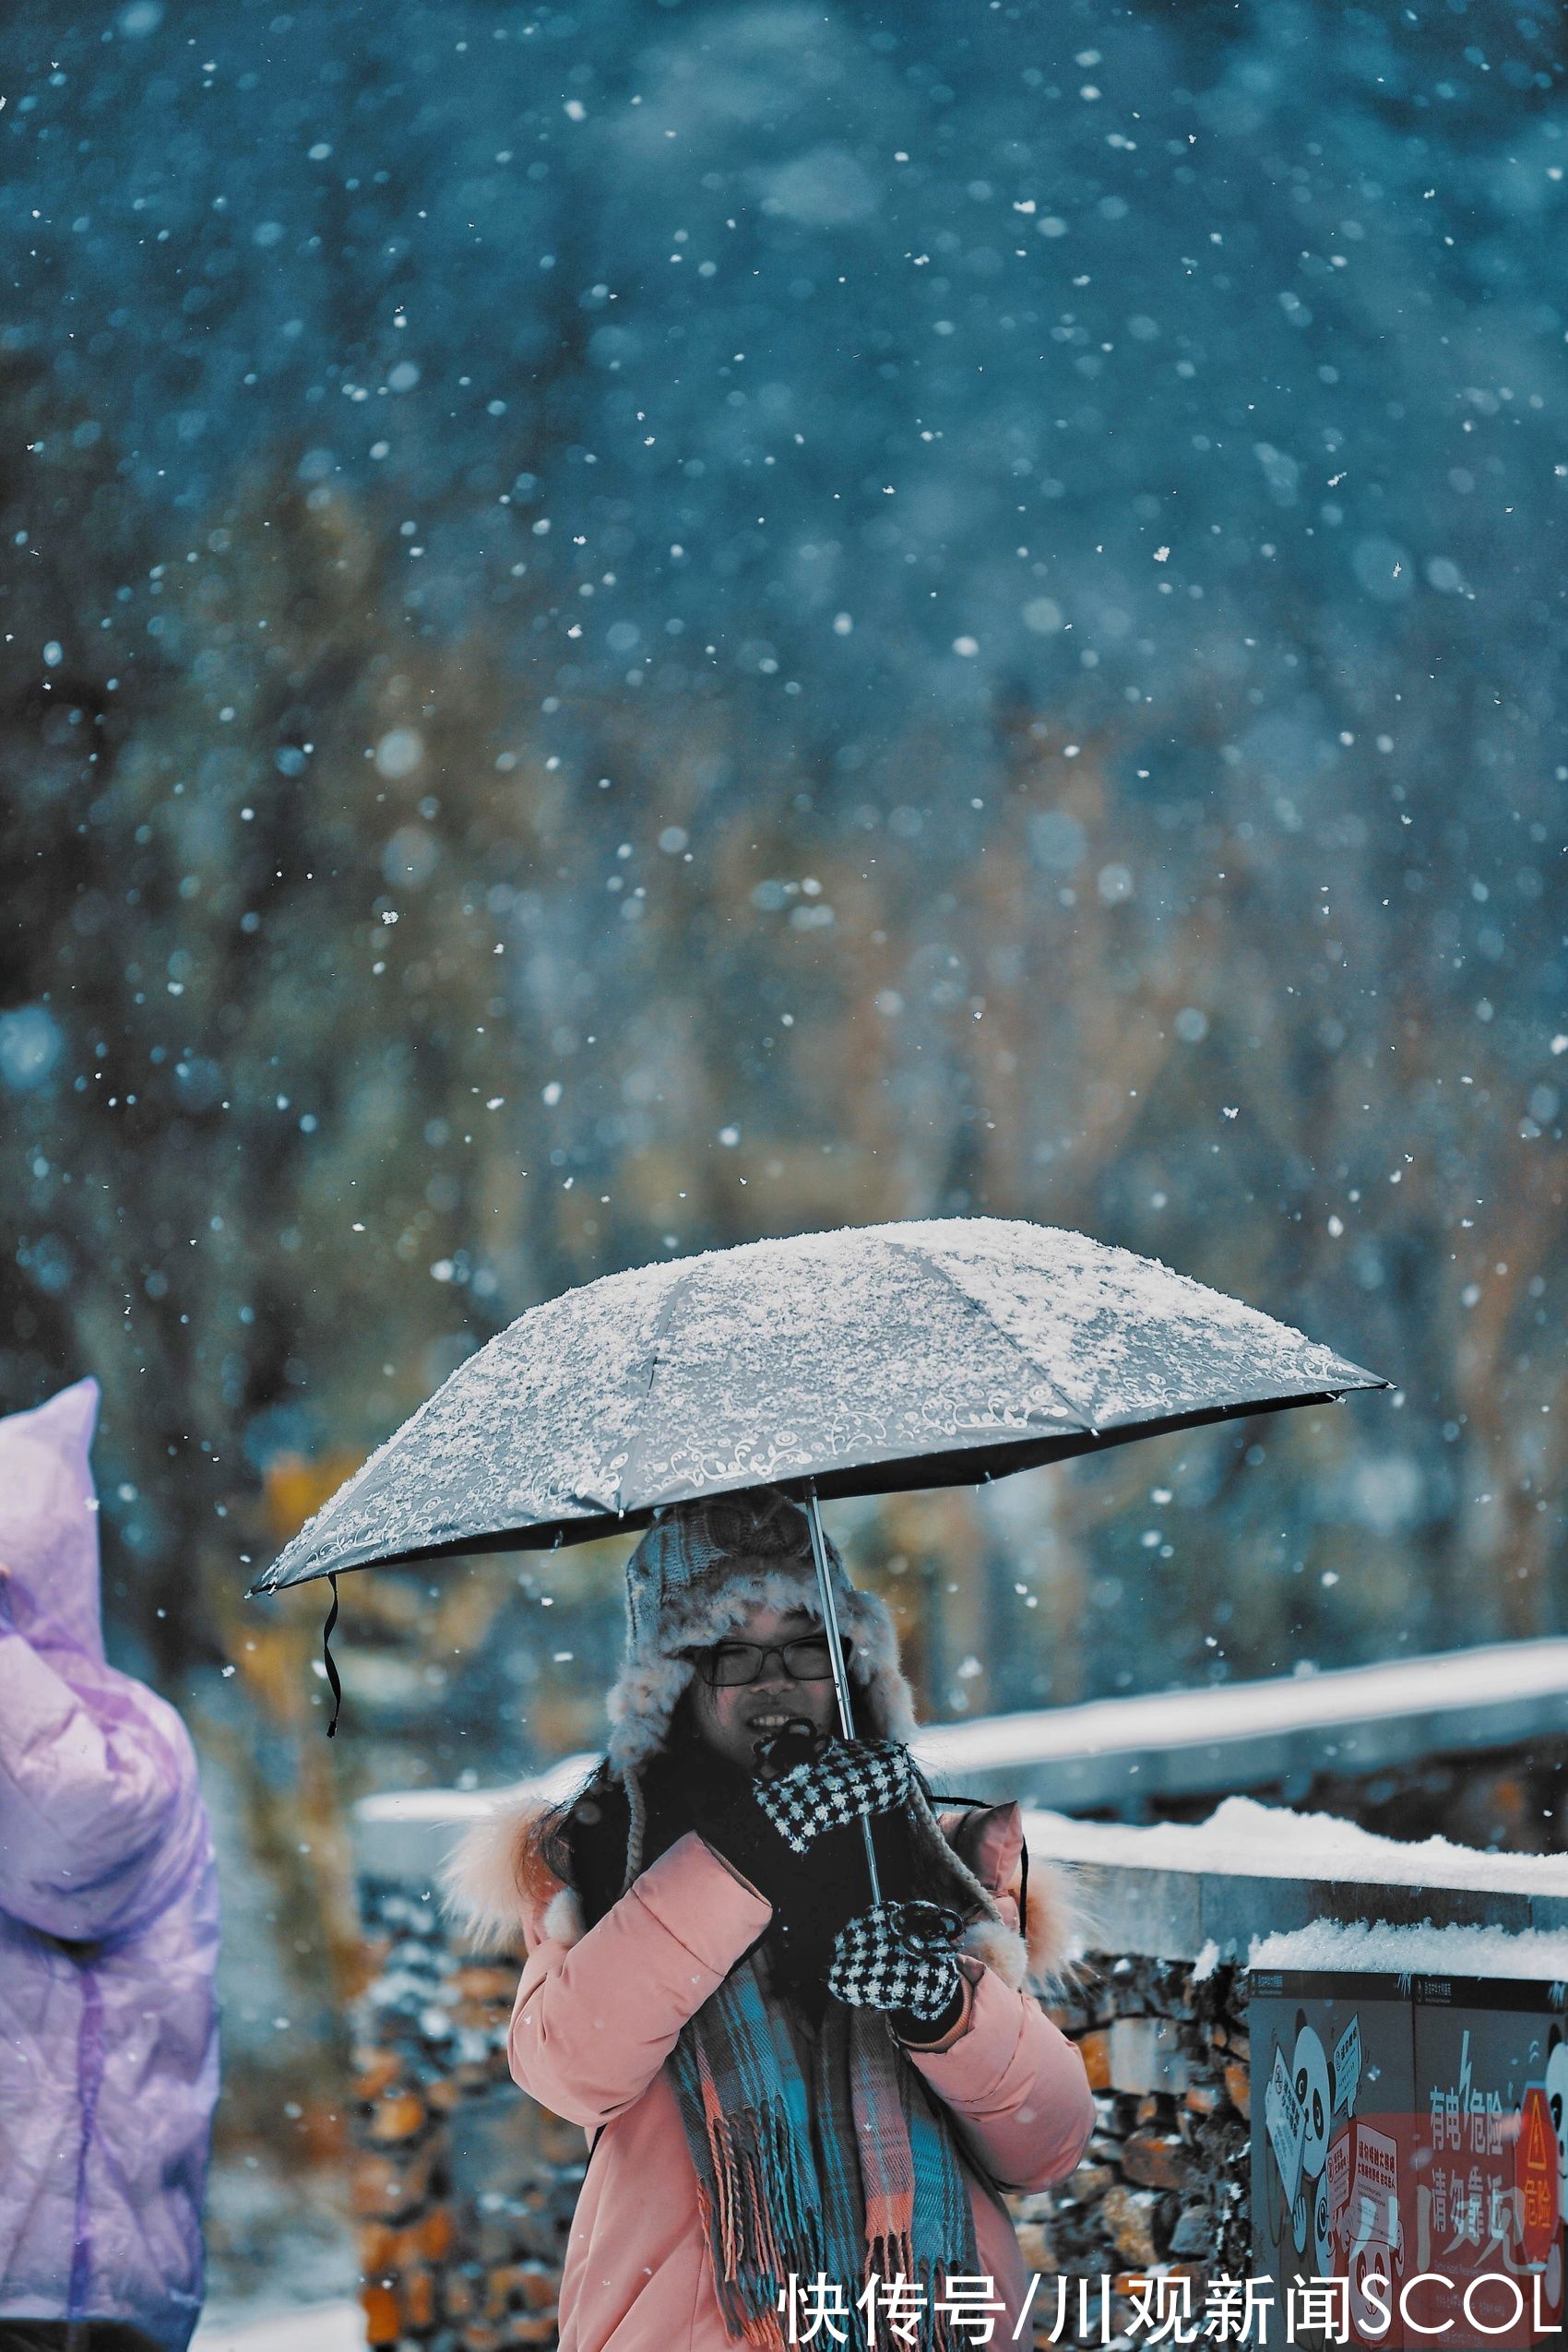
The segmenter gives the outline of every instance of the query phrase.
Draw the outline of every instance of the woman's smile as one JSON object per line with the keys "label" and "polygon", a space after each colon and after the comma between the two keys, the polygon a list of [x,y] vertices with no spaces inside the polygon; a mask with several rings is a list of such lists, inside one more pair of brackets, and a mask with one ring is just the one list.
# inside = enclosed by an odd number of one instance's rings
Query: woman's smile
{"label": "woman's smile", "polygon": [[[691,1687],[691,1706],[695,1726],[706,1743],[733,1765],[749,1773],[756,1768],[756,1746],[792,1721],[803,1719],[817,1732],[833,1730],[837,1722],[837,1699],[831,1680],[797,1681],[781,1671],[778,1657],[766,1661],[766,1678],[754,1683],[715,1687],[698,1674]],[[759,1601],[726,1632],[726,1640],[768,1645],[784,1644],[821,1632],[820,1619],[808,1610],[797,1608],[779,1610]]]}
{"label": "woman's smile", "polygon": [[782,1728],[792,1718],[789,1710],[780,1706],[768,1706],[749,1711],[745,1718],[747,1728],[754,1731],[770,1731]]}

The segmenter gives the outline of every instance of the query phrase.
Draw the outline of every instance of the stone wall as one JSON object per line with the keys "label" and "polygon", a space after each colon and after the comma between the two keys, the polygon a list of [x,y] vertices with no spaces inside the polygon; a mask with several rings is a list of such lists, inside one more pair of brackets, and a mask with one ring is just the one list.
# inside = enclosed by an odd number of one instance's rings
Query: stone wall
{"label": "stone wall", "polygon": [[[553,2344],[559,2269],[586,2156],[582,2132],[541,2111],[510,2083],[505,2044],[520,1961],[471,1962],[447,1939],[433,1899],[374,1881],[361,1889],[375,1977],[357,2010],[354,2206],[361,2239],[368,2343],[383,2352],[508,2352],[508,2347]],[[1245,2276],[1250,2270],[1248,2047],[1236,1970],[1223,1966],[1197,1978],[1193,1963],[1100,1954],[1087,1962],[1073,1998],[1049,2012],[1082,2047],[1097,2103],[1097,2129],[1080,2169],[1059,2190],[1013,2200],[1028,2268],[1041,2275],[1040,2341],[1055,2314],[1058,2275],[1114,2281],[1113,2335],[1123,2330],[1133,2276],[1157,2267],[1193,2274],[1196,2303],[1210,2271]]]}

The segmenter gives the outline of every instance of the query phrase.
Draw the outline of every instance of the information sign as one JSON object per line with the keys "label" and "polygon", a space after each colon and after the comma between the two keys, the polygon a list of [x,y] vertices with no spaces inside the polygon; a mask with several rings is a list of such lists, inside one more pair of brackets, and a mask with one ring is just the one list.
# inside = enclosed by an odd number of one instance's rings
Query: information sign
{"label": "information sign", "polygon": [[[1253,2062],[1267,2088],[1253,2111],[1253,2263],[1283,2311],[1290,2285],[1313,2278],[1346,2278],[1351,2342],[1397,2352],[1440,2344],[1443,2352],[1515,2352],[1542,2342],[1564,2345],[1568,2189],[1568,1986],[1507,1980],[1253,1971],[1249,2011]],[[1297,2336],[1314,2352],[1329,2336]]]}

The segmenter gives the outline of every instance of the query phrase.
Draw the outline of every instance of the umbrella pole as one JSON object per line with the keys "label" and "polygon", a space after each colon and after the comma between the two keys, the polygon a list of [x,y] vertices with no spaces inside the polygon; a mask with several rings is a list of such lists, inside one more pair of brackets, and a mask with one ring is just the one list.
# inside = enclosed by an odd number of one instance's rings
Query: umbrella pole
{"label": "umbrella pole", "polygon": [[[847,1740],[855,1738],[853,1712],[835,1597],[814,1479],[807,1485],[807,1511],[814,1568],[816,1573],[842,1734]],[[881,1905],[882,1894],[870,1820],[862,1816],[861,1824],[873,1904]]]}

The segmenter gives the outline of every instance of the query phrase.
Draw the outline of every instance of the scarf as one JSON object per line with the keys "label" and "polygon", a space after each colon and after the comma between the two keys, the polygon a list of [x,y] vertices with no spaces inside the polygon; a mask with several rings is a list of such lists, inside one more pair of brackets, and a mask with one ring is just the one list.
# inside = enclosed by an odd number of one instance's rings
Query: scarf
{"label": "scarf", "polygon": [[[973,2275],[979,2263],[968,2186],[951,2124],[877,2013],[848,2008],[827,1997],[824,1980],[834,1935],[863,1895],[860,1831],[854,1826],[826,1834],[805,1858],[775,1857],[787,1886],[772,1926],[683,2029],[671,2061],[722,2316],[729,2334],[762,2352],[787,2352],[786,2319],[778,2301],[792,2274],[803,2293],[821,2276],[843,2291],[833,2322],[846,2331],[846,2352],[866,2352],[869,2330],[857,2299],[871,2282],[890,2287],[900,2276],[921,2288],[918,2352],[953,2352],[953,2322],[932,2308],[948,2276]],[[710,1826],[749,1778],[705,1750],[678,1716],[671,1742],[641,1772],[644,1860],[662,1853],[686,1828]],[[604,1770],[568,1811],[563,1875],[578,1892],[590,1924],[605,1914],[624,1887],[629,1833],[626,1790],[617,1775]],[[890,1894],[952,1898],[955,1889],[913,1846],[909,1822],[896,1815],[873,1825],[884,1887]],[[801,2023],[803,2066],[791,2020]]]}
{"label": "scarf", "polygon": [[869,2343],[861,2290],[902,2279],[919,2285],[921,2352],[949,2352],[952,2323],[933,2308],[949,2275],[974,2275],[978,2259],[969,2194],[951,2126],[877,2013],[826,2002],[804,2073],[783,2004],[770,1996],[754,1956],[747,1956],[683,2029],[671,2059],[681,2113],[696,2179],[720,2310],[729,2333],[764,2352],[786,2352],[781,2298],[792,2275],[803,2290],[822,2277],[842,2288],[843,2310],[833,2315],[856,2348]]}

